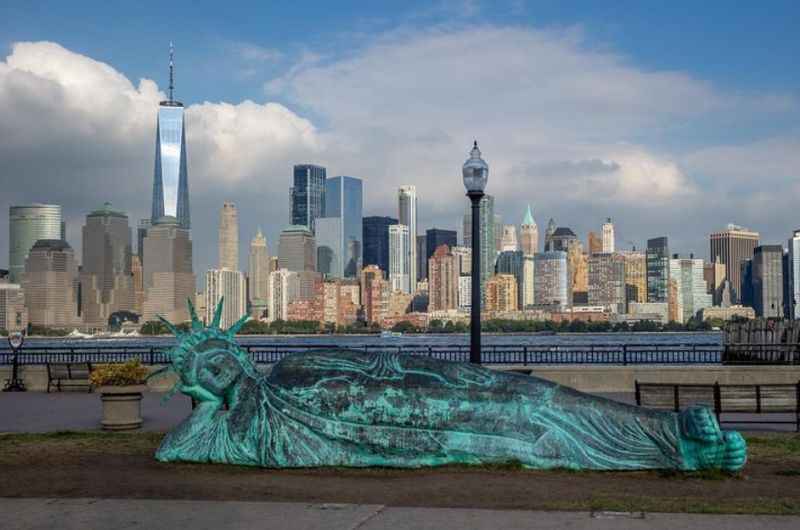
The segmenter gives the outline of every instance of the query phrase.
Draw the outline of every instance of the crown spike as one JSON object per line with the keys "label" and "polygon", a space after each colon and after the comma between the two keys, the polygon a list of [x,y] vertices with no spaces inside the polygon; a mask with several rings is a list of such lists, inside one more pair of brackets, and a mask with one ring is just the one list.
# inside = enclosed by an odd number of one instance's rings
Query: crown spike
{"label": "crown spike", "polygon": [[234,337],[250,319],[249,315],[246,314],[243,316],[226,331],[230,337]]}
{"label": "crown spike", "polygon": [[193,331],[197,331],[203,329],[203,325],[202,321],[198,317],[195,307],[190,297],[187,301],[191,317],[191,327]]}
{"label": "crown spike", "polygon": [[208,327],[219,328],[221,320],[224,300],[224,297],[220,297],[219,303],[217,305],[214,312],[213,321]]}
{"label": "crown spike", "polygon": [[159,319],[176,337],[181,337],[182,333],[178,328],[165,318],[161,315],[157,315]]}

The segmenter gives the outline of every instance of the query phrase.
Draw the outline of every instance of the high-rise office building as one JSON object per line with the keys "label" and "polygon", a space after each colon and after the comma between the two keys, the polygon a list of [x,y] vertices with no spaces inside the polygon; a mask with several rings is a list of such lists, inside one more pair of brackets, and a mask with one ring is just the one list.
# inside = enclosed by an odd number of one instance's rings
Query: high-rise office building
{"label": "high-rise office building", "polygon": [[680,323],[685,323],[694,317],[702,309],[712,306],[713,298],[708,292],[707,285],[704,278],[704,264],[702,259],[672,257],[670,261],[670,282],[675,286],[676,296],[673,302],[676,306],[674,320]]}
{"label": "high-rise office building", "polygon": [[497,259],[495,269],[495,274],[507,274],[513,276],[516,282],[518,298],[517,307],[523,309],[525,305],[524,294],[527,289],[534,287],[526,285],[525,280],[525,264],[526,258],[521,250],[515,251],[504,251],[499,253]]}
{"label": "high-rise office building", "polygon": [[496,274],[486,281],[486,295],[485,310],[488,312],[512,312],[518,310],[518,302],[519,298],[516,278],[510,274]]}
{"label": "high-rise office building", "polygon": [[602,226],[602,253],[611,253],[615,252],[615,235],[614,226],[611,220],[611,218],[607,218],[606,222]]}
{"label": "high-rise office building", "polygon": [[556,227],[550,235],[548,242],[547,241],[545,250],[549,252],[556,251],[561,251],[568,252],[571,245],[577,241],[577,236],[569,227]]}
{"label": "high-rise office building", "polygon": [[412,287],[410,281],[411,260],[412,256],[408,249],[411,245],[410,241],[409,228],[403,224],[389,226],[389,271],[388,278],[392,291],[401,291],[407,293],[412,293]]}
{"label": "high-rise office building", "polygon": [[326,167],[309,164],[294,165],[293,172],[293,185],[290,189],[290,217],[292,225],[307,227],[314,234],[316,229],[315,219],[324,216],[325,197]]}
{"label": "high-rise office building", "polygon": [[625,260],[622,255],[614,253],[600,253],[589,256],[588,261],[588,304],[595,306],[605,306],[615,313],[622,314],[626,312],[625,279]]}
{"label": "high-rise office building", "polygon": [[78,312],[78,271],[73,250],[65,240],[38,240],[29,251],[25,266],[22,285],[30,324],[44,327],[70,329],[80,325],[81,321]]}
{"label": "high-rise office building", "polygon": [[399,188],[398,193],[398,214],[399,224],[404,225],[408,228],[409,240],[409,244],[408,248],[409,256],[408,260],[409,266],[408,273],[410,289],[412,293],[416,290],[416,285],[418,280],[417,265],[416,239],[418,235],[418,200],[415,186],[411,185],[404,185]]}
{"label": "high-rise office building", "polygon": [[553,218],[550,218],[545,232],[544,249],[546,251],[551,251],[550,245],[550,241],[556,229],[556,224]]}
{"label": "high-rise office building", "polygon": [[140,263],[144,262],[143,261],[143,241],[147,234],[147,230],[151,227],[151,219],[139,219],[137,226],[137,253]]}
{"label": "high-rise office building", "polygon": [[278,253],[278,263],[279,269],[285,269],[296,272],[301,271],[312,271],[316,270],[316,246],[315,239],[311,231],[304,225],[292,225],[283,230],[280,235]]}
{"label": "high-rise office building", "polygon": [[30,250],[38,240],[63,240],[62,233],[62,213],[61,206],[48,204],[33,204],[24,206],[10,206],[9,211],[9,281],[18,283],[22,281],[22,275],[25,270],[26,262]]}
{"label": "high-rise office building", "polygon": [[247,310],[246,299],[246,282],[244,274],[240,271],[227,269],[211,269],[206,272],[205,292],[206,322],[211,322],[218,304],[224,299],[220,323],[222,330],[230,327],[246,314]]}
{"label": "high-rise office building", "polygon": [[277,320],[288,320],[288,314],[289,304],[298,298],[299,288],[298,273],[281,268],[270,273],[269,278],[269,290],[268,321],[273,322]]}
{"label": "high-rise office building", "polygon": [[28,313],[25,303],[25,294],[21,285],[0,281],[0,330],[7,332],[12,332],[23,331],[27,328],[28,322]]}
{"label": "high-rise office building", "polygon": [[398,220],[391,217],[372,216],[363,218],[363,265],[376,265],[384,272],[388,271],[389,265],[389,226],[398,224]]}
{"label": "high-rise office building", "polygon": [[741,301],[742,284],[741,275],[741,262],[752,258],[755,247],[759,245],[759,233],[754,231],[731,224],[724,230],[710,234],[710,261],[720,263],[726,266],[726,279],[730,280],[733,302]]}
{"label": "high-rise office building", "polygon": [[138,254],[134,254],[131,259],[131,273],[133,286],[134,300],[134,307],[133,312],[139,315],[143,315],[145,293],[143,279],[143,270],[142,263]]}
{"label": "high-rise office building", "polygon": [[534,297],[536,305],[551,305],[558,304],[562,309],[570,306],[567,253],[563,251],[551,251],[549,252],[537,253],[534,257]]}
{"label": "high-rise office building", "polygon": [[788,277],[784,280],[788,282],[788,295],[784,303],[791,318],[796,319],[800,318],[800,229],[794,231],[792,237],[788,241],[788,251],[786,272]]}
{"label": "high-rise office building", "polygon": [[471,254],[472,256],[471,248],[462,246],[456,246],[451,248],[451,253],[457,258],[458,274],[469,276],[471,273]]}
{"label": "high-rise office building", "polygon": [[588,234],[588,254],[590,255],[603,252],[603,241],[601,236],[591,230]]}
{"label": "high-rise office building", "polygon": [[504,226],[502,218],[499,214],[494,214],[494,223],[495,227],[494,231],[495,237],[495,248],[497,254],[502,250],[503,232],[503,228]]}
{"label": "high-rise office building", "polygon": [[427,279],[427,235],[423,234],[416,237],[416,247],[417,265],[416,269],[418,278],[418,284]]}
{"label": "high-rise office building", "polygon": [[[494,197],[487,194],[480,200],[479,209],[480,256],[479,257],[482,292],[484,292],[484,288],[486,280],[493,275],[497,255],[495,231]],[[471,233],[471,206],[467,206],[467,211],[464,217],[464,246],[472,248]]]}
{"label": "high-rise office building", "polygon": [[583,250],[583,244],[577,239],[567,241],[567,251],[570,301],[575,304],[582,303],[588,303],[588,266],[587,257]]}
{"label": "high-rise office building", "polygon": [[254,305],[263,306],[268,300],[268,291],[270,267],[270,260],[267,242],[259,226],[256,236],[251,241],[249,250],[248,269],[248,295],[250,302]]}
{"label": "high-rise office building", "polygon": [[647,268],[646,253],[639,251],[625,251],[620,253],[624,257],[626,304],[634,302],[639,303],[647,303]]}
{"label": "high-rise office building", "polygon": [[461,311],[469,312],[471,307],[471,276],[460,276],[458,280],[458,309]]}
{"label": "high-rise office building", "polygon": [[106,329],[110,315],[118,311],[135,311],[135,298],[131,260],[132,256],[131,233],[128,217],[125,213],[113,210],[110,203],[105,203],[103,207],[88,214],[82,232],[82,265],[80,273],[81,297],[81,313],[85,326],[94,329]]}
{"label": "high-rise office building", "polygon": [[755,248],[752,260],[752,282],[753,306],[757,316],[768,318],[784,318],[783,275],[783,249],[781,245],[762,245]]}
{"label": "high-rise office building", "polygon": [[426,231],[425,241],[426,245],[425,253],[426,257],[426,262],[431,258],[436,250],[442,245],[447,245],[447,246],[451,252],[457,245],[457,232],[453,230],[440,229],[436,228],[427,229]]}
{"label": "high-rise office building", "polygon": [[362,267],[362,245],[363,235],[362,212],[362,193],[363,185],[361,179],[345,176],[339,176],[326,180],[324,216],[316,220],[317,230],[316,235],[318,271],[331,278],[355,278]]}
{"label": "high-rise office building", "polygon": [[224,270],[239,271],[239,237],[238,212],[235,204],[231,202],[224,202],[220,214],[218,234],[219,256],[219,268]]}
{"label": "high-rise office building", "polygon": [[646,260],[647,280],[647,301],[655,303],[667,303],[669,296],[669,261],[670,257],[667,237],[660,237],[647,240]]}
{"label": "high-rise office building", "polygon": [[502,234],[501,247],[500,251],[515,251],[519,250],[519,247],[515,225],[503,225],[503,230]]}
{"label": "high-rise office building", "polygon": [[155,162],[151,216],[150,220],[154,224],[164,217],[173,217],[177,219],[179,227],[186,230],[190,229],[190,215],[186,143],[186,129],[184,115],[184,105],[174,99],[173,53],[171,48],[169,70],[170,74],[169,91],[169,99],[159,103],[155,150]]}
{"label": "high-rise office building", "polygon": [[143,282],[145,293],[143,312],[143,321],[155,320],[160,315],[172,322],[180,323],[189,320],[187,300],[193,298],[195,291],[195,277],[192,266],[192,243],[188,229],[182,227],[175,217],[161,217],[148,231],[143,243],[144,250],[143,259]]}
{"label": "high-rise office building", "polygon": [[704,277],[707,287],[707,292],[712,295],[714,305],[721,305],[723,291],[725,283],[726,267],[720,263],[716,262],[711,262],[709,263],[704,263]]}
{"label": "high-rise office building", "polygon": [[457,259],[452,253],[447,244],[441,244],[434,252],[428,261],[429,277],[429,300],[428,311],[447,310],[457,309],[458,304],[458,282],[459,276]]}
{"label": "high-rise office building", "polygon": [[520,230],[520,250],[527,256],[532,256],[538,252],[538,228],[535,222],[530,205],[528,205]]}
{"label": "high-rise office building", "polygon": [[370,324],[381,324],[387,312],[390,287],[388,281],[384,279],[383,273],[376,265],[368,265],[362,270],[361,279],[361,304],[363,308],[365,321]]}

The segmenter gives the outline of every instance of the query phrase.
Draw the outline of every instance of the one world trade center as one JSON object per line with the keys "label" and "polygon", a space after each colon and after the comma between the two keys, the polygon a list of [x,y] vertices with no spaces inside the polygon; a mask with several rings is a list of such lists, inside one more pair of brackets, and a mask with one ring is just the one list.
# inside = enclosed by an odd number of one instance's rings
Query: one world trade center
{"label": "one world trade center", "polygon": [[190,217],[184,111],[184,104],[174,100],[173,51],[170,45],[170,63],[169,96],[168,100],[160,102],[158,111],[151,221],[155,225],[160,218],[167,216],[176,218],[179,226],[185,229],[190,229]]}

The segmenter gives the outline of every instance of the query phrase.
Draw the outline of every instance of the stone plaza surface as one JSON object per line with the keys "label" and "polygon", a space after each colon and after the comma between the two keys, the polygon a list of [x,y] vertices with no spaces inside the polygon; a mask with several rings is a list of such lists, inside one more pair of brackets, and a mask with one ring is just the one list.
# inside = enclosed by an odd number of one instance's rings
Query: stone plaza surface
{"label": "stone plaza surface", "polygon": [[[52,393],[32,392],[23,393],[0,393],[0,432],[49,432],[95,430],[99,429],[102,407],[99,395],[95,393],[77,392],[56,392]],[[189,398],[179,394],[172,397],[169,401],[163,402],[164,393],[146,392],[142,402],[143,430],[153,432],[168,432],[190,413],[191,407]],[[727,423],[722,427],[728,429],[737,428],[748,431],[773,431],[794,432],[794,425],[789,424],[781,425],[761,423],[742,425]],[[596,393],[626,403],[635,403],[633,393]],[[766,416],[746,415],[736,415],[739,420],[763,420]],[[783,419],[792,420],[791,415],[779,415]]]}
{"label": "stone plaza surface", "polygon": [[56,499],[34,498],[22,499],[0,498],[0,511],[4,514],[2,527],[22,530],[112,528],[116,530],[189,528],[193,530],[247,528],[290,528],[294,530],[374,530],[408,528],[421,530],[476,529],[525,529],[586,528],[600,530],[682,530],[700,528],[707,530],[768,530],[796,529],[800,527],[800,516],[764,516],[594,512],[543,512],[520,510],[489,510],[446,508],[390,507],[379,505],[289,503],[121,499]]}

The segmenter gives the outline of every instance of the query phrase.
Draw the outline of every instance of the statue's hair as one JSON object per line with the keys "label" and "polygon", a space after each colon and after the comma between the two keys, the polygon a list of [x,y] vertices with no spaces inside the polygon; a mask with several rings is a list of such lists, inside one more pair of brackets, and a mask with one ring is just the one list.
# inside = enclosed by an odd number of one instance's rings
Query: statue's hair
{"label": "statue's hair", "polygon": [[[195,308],[191,300],[187,301],[191,319],[191,326],[189,331],[183,331],[160,315],[158,317],[165,326],[176,336],[178,343],[175,347],[169,350],[170,365],[152,374],[151,377],[170,371],[180,374],[188,371],[196,354],[195,348],[205,342],[213,340],[225,342],[226,346],[225,350],[236,359],[247,374],[255,378],[258,374],[255,365],[246,351],[239,347],[235,339],[236,334],[250,318],[247,314],[226,330],[220,329],[220,324],[224,300],[221,298],[215,309],[212,322],[206,327],[198,317]],[[171,397],[177,390],[177,384],[168,394],[166,398]]]}

